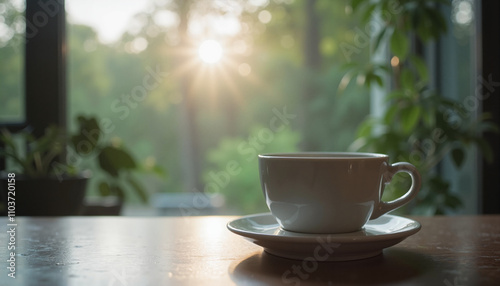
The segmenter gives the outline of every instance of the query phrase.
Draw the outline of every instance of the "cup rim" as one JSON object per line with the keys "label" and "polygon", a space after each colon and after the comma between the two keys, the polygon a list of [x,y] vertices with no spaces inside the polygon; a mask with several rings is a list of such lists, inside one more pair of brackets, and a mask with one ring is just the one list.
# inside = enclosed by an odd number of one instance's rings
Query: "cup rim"
{"label": "cup rim", "polygon": [[360,152],[289,152],[287,153],[267,153],[258,155],[259,158],[268,159],[274,159],[313,160],[329,160],[333,159],[338,160],[360,160],[388,158],[387,154],[376,153]]}

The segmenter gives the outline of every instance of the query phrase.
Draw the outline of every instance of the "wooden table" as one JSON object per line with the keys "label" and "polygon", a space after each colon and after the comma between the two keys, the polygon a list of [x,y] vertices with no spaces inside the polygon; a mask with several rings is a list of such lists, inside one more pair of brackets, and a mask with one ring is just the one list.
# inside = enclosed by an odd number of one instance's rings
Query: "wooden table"
{"label": "wooden table", "polygon": [[78,217],[56,218],[16,218],[15,237],[15,279],[8,277],[9,252],[8,247],[10,236],[7,218],[0,219],[0,285],[83,285],[87,286],[110,285],[244,285],[265,284],[306,285],[310,284],[335,285],[389,284],[406,285],[440,285],[447,286],[470,285],[500,285],[500,216],[421,217],[416,219],[423,225],[421,231],[395,246],[385,250],[383,254],[369,259],[347,262],[321,262],[315,271],[299,279],[292,281],[282,279],[284,273],[300,265],[301,261],[284,259],[264,253],[261,248],[228,231],[225,224],[236,217],[213,217]]}

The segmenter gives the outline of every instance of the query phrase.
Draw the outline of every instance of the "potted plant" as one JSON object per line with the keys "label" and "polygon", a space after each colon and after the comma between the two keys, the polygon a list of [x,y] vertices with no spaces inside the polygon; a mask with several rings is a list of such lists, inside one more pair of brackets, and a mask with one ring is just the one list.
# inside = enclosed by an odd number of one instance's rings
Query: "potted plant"
{"label": "potted plant", "polygon": [[86,198],[84,215],[118,215],[121,211],[124,200],[129,192],[134,192],[144,204],[148,201],[148,195],[144,188],[134,176],[135,172],[142,171],[148,173],[154,173],[160,176],[164,175],[164,170],[157,165],[153,165],[146,168],[138,164],[120,141],[108,141],[104,139],[105,132],[100,127],[96,118],[92,117],[79,116],[77,119],[78,127],[76,134],[71,137],[71,144],[74,157],[79,159],[76,163],[80,166],[91,166],[95,169],[102,171],[97,183],[97,186],[100,197]]}
{"label": "potted plant", "polygon": [[[0,156],[10,159],[15,166],[10,173],[15,175],[15,211],[16,215],[118,215],[128,190],[134,191],[143,202],[147,202],[148,196],[141,184],[133,177],[133,173],[142,169],[121,144],[106,141],[96,118],[80,116],[76,119],[78,124],[76,133],[70,135],[54,126],[48,127],[43,136],[36,138],[26,129],[16,136],[27,145],[26,151],[19,147],[15,137],[7,131],[3,129],[0,139],[5,147],[0,150]],[[98,184],[99,194],[108,199],[84,203],[86,184],[91,175],[88,169],[92,164],[96,165],[103,173]],[[9,173],[4,173],[1,177],[1,185],[4,207],[7,208],[7,192]],[[158,174],[163,174],[163,170],[156,165],[148,169]]]}
{"label": "potted plant", "polygon": [[[0,156],[11,160],[15,166],[11,172],[3,173],[0,177],[0,188],[5,210],[9,209],[8,201],[12,201],[10,210],[15,210],[15,215],[46,216],[69,215],[76,215],[82,212],[82,204],[89,175],[84,172],[79,173],[73,168],[68,168],[65,173],[58,176],[54,173],[53,164],[58,157],[62,157],[66,149],[66,138],[63,131],[54,126],[48,127],[42,137],[36,138],[26,129],[20,132],[16,138],[6,130],[2,130],[0,139],[5,147],[0,150]],[[20,148],[17,139],[26,144],[26,148]]]}
{"label": "potted plant", "polygon": [[[443,175],[435,170],[448,156],[457,168],[462,166],[468,154],[476,147],[481,151],[485,160],[491,161],[493,157],[491,148],[481,135],[485,132],[497,132],[498,128],[488,121],[488,115],[484,114],[476,119],[467,112],[461,102],[444,97],[431,87],[428,66],[423,56],[423,45],[444,35],[447,30],[445,16],[438,7],[447,1],[436,0],[416,1],[389,1],[351,0],[351,6],[354,12],[362,15],[365,22],[371,21],[374,13],[386,16],[384,21],[377,22],[381,28],[373,35],[372,49],[374,53],[382,53],[385,46],[390,54],[385,61],[373,56],[368,63],[351,63],[345,66],[349,68],[340,85],[343,90],[352,79],[356,79],[357,83],[368,86],[377,85],[391,90],[384,95],[386,107],[379,116],[367,118],[359,127],[358,138],[353,145],[353,150],[370,151],[390,154],[392,158],[410,162],[418,168],[423,180],[422,189],[414,203],[405,206],[414,214],[441,214],[458,210],[462,205],[460,198],[451,191],[450,183]],[[383,194],[393,198],[402,195],[400,190],[406,189],[407,180],[400,180],[396,178]]]}

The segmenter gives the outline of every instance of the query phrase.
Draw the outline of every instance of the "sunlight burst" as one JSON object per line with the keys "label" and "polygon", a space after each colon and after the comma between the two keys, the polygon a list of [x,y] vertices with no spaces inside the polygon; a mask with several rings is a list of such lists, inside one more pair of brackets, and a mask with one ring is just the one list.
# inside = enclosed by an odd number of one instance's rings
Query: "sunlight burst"
{"label": "sunlight burst", "polygon": [[222,58],[223,51],[221,46],[220,43],[214,40],[206,40],[200,45],[198,50],[198,54],[200,58],[203,62],[211,64],[216,63]]}

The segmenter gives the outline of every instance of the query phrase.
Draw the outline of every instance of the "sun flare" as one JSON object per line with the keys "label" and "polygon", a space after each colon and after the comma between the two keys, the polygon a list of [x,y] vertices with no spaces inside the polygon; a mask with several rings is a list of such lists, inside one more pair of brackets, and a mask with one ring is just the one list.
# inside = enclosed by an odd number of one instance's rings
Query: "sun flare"
{"label": "sun flare", "polygon": [[198,50],[198,54],[200,58],[203,62],[211,64],[216,63],[221,60],[223,52],[222,45],[221,47],[220,43],[214,40],[207,40],[203,42],[202,42]]}

